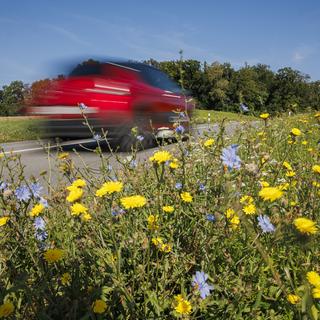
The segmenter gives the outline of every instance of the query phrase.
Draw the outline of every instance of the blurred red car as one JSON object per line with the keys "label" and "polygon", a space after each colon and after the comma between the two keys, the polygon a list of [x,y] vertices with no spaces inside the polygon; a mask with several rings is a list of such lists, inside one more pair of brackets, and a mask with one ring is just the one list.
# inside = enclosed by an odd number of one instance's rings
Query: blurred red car
{"label": "blurred red car", "polygon": [[[46,117],[45,137],[76,138],[92,137],[93,133],[102,135],[102,130],[107,133],[106,138],[115,140],[122,151],[128,151],[136,141],[137,137],[144,147],[149,147],[155,138],[169,138],[175,135],[175,126],[182,125],[186,133],[189,129],[189,121],[194,105],[191,98],[184,95],[180,87],[164,73],[153,67],[139,62],[99,62],[90,60],[78,65],[66,78],[52,81],[48,87],[33,98],[30,106],[26,109],[28,114]],[[84,123],[83,113],[88,120],[92,131]],[[136,134],[132,134],[132,128],[136,128]]]}

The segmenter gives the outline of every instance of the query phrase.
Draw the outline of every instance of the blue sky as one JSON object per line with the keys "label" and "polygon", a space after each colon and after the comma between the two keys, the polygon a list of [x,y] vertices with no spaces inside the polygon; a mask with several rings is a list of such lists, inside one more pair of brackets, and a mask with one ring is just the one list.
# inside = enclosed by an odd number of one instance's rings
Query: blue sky
{"label": "blue sky", "polygon": [[93,0],[89,1],[59,0],[1,0],[0,21],[0,86],[7,84],[14,80],[20,80],[29,83],[35,80],[59,74],[59,61],[76,57],[87,57],[94,56],[117,57],[141,60],[152,58],[159,60],[179,59],[179,49],[184,50],[184,58],[192,58],[210,63],[215,61],[229,62],[237,69],[246,63],[251,64],[262,63],[270,65],[274,71],[287,65],[310,75],[313,80],[320,80],[320,0],[277,0],[233,0],[218,1],[212,0],[175,0],[146,0]]}

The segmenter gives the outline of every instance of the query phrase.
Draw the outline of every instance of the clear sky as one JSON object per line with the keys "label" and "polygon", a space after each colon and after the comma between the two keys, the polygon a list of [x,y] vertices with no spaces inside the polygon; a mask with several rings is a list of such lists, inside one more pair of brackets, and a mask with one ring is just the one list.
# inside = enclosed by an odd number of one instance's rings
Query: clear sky
{"label": "clear sky", "polygon": [[88,1],[76,0],[0,0],[0,86],[7,84],[14,80],[21,80],[28,83],[38,79],[57,75],[60,71],[55,62],[77,56],[87,56],[118,57],[139,60],[153,58],[160,61],[179,58],[179,49],[183,50],[185,58],[192,58],[210,63],[215,61],[229,62],[236,68],[243,66],[245,62],[251,65],[258,63],[269,64],[273,71],[287,65],[310,75],[313,80],[320,80],[320,0],[218,0],[94,0]]}

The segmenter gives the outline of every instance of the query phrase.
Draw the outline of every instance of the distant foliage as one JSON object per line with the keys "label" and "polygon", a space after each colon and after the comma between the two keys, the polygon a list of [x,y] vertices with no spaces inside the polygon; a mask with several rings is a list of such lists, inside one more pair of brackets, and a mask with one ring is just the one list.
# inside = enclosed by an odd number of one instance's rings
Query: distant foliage
{"label": "distant foliage", "polygon": [[260,64],[252,66],[246,65],[238,70],[236,70],[228,63],[222,63],[216,62],[209,64],[205,62],[203,64],[196,60],[182,60],[158,62],[152,59],[145,61],[145,62],[162,70],[175,80],[181,84],[181,79],[185,89],[191,92],[198,102],[198,106],[205,109],[210,109],[239,112],[239,106],[243,103],[248,106],[250,111],[257,114],[263,111],[270,111],[274,113],[279,113],[287,111],[297,112],[319,108],[320,96],[320,81],[311,82],[309,76],[297,70],[287,67],[280,69],[276,72],[273,72],[268,65]]}
{"label": "distant foliage", "polygon": [[2,90],[0,90],[0,116],[9,116],[17,114],[21,107],[22,107],[24,99],[24,94],[26,90],[26,85],[24,85],[22,81],[14,81],[9,84],[11,85],[6,85],[2,87]]}

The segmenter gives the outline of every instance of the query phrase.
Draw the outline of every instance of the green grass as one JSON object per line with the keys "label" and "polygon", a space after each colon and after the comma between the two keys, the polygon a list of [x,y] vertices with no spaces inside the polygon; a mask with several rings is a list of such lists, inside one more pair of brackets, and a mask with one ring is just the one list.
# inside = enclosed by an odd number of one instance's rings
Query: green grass
{"label": "green grass", "polygon": [[39,137],[38,120],[29,118],[17,117],[4,117],[0,119],[0,143],[37,139]]}
{"label": "green grass", "polygon": [[209,115],[210,113],[210,122],[220,122],[225,119],[225,121],[249,121],[256,120],[257,118],[253,116],[245,115],[238,113],[227,112],[211,110],[204,110],[196,109],[194,113],[194,119],[195,123],[207,123],[208,121]]}

